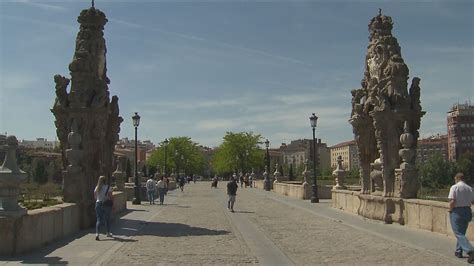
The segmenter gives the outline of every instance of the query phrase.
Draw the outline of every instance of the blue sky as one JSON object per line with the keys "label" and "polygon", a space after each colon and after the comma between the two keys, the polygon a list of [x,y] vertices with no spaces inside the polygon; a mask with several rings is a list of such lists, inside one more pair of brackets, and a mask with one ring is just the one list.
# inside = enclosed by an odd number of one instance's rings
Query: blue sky
{"label": "blue sky", "polygon": [[[119,97],[120,114],[124,119],[121,128],[121,137],[133,137],[131,117],[136,110],[142,117],[139,133],[139,139],[150,139],[156,143],[170,136],[188,136],[198,143],[210,146],[218,145],[226,131],[252,131],[270,139],[272,148],[293,139],[312,138],[309,117],[313,111],[319,116],[317,136],[330,145],[353,138],[352,129],[347,121],[351,110],[351,89],[360,87],[368,38],[367,22],[382,8],[384,14],[391,16],[394,22],[393,33],[401,45],[403,57],[410,70],[410,78],[420,76],[422,106],[427,113],[422,120],[421,135],[446,134],[446,113],[452,104],[474,99],[473,1],[267,1],[263,2],[245,1],[106,1],[96,0],[95,6],[107,15],[109,21],[105,27],[108,76],[111,80],[110,93]],[[79,25],[76,20],[81,10],[90,7],[90,1],[31,1],[0,1],[0,131],[15,135],[20,139],[33,139],[37,137],[55,138],[54,118],[50,111],[55,97],[53,75],[60,74],[69,77],[68,65],[72,59]]]}

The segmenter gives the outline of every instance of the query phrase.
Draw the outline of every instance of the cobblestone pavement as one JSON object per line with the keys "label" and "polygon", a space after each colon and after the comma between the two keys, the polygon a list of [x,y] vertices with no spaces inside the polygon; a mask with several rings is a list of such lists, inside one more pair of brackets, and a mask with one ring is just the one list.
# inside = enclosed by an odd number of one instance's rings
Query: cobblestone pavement
{"label": "cobblestone pavement", "polygon": [[[144,227],[137,236],[133,237],[136,241],[122,246],[104,263],[111,264],[157,263],[172,264],[283,264],[310,265],[319,264],[342,265],[450,265],[466,264],[465,260],[459,260],[433,253],[358,230],[332,219],[322,218],[297,208],[293,208],[272,199],[253,189],[239,189],[236,206],[236,213],[230,213],[226,208],[225,183],[220,183],[219,189],[211,189],[209,183],[198,183],[187,186],[184,193],[179,193],[174,206],[165,209]],[[261,252],[267,248],[276,249],[274,254]],[[281,257],[280,263],[271,260],[270,256]],[[252,238],[256,234],[261,236]]]}

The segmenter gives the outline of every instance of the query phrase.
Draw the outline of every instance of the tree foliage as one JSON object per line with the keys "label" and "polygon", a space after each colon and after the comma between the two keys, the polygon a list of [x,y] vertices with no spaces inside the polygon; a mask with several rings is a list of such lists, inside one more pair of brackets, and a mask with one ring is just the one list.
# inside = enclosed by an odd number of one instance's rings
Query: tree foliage
{"label": "tree foliage", "polygon": [[264,151],[258,146],[262,138],[261,135],[250,132],[238,132],[240,133],[227,132],[223,139],[223,143],[218,148],[211,161],[212,167],[215,172],[220,175],[229,174],[240,168],[245,172],[250,172],[252,168],[259,169],[263,168],[264,162]]}
{"label": "tree foliage", "polygon": [[147,161],[147,166],[153,166],[156,170],[157,164],[164,172],[165,162],[165,151],[166,149],[166,174],[168,177],[171,173],[172,168],[176,169],[178,167],[180,171],[188,175],[198,174],[199,175],[203,175],[206,164],[205,163],[205,159],[201,148],[188,137],[174,137],[169,139],[169,142],[166,148],[164,143],[161,143],[159,147],[155,150]]}
{"label": "tree foliage", "polygon": [[31,176],[33,177],[33,181],[40,184],[45,184],[48,180],[48,175],[46,167],[46,163],[44,159],[40,158],[34,158],[32,161],[32,169]]}
{"label": "tree foliage", "polygon": [[445,161],[442,155],[438,153],[434,155],[424,164],[420,165],[419,170],[419,174],[421,181],[423,187],[436,188],[440,188],[445,187],[453,183],[452,179],[455,173],[455,165],[449,162]]}
{"label": "tree foliage", "polygon": [[472,185],[474,185],[474,153],[470,152],[466,152],[459,157],[456,163],[456,171],[464,173],[465,179],[466,182]]}

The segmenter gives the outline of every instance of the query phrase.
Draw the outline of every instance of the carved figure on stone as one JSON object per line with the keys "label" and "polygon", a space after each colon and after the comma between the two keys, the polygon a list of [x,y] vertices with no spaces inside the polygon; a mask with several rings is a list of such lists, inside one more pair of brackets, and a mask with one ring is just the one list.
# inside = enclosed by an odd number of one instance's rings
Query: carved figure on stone
{"label": "carved figure on stone", "polygon": [[54,77],[54,81],[56,85],[55,87],[56,89],[56,98],[54,106],[58,106],[67,107],[68,103],[68,100],[67,87],[69,84],[70,80],[67,78],[60,75],[55,75]]}
{"label": "carved figure on stone", "polygon": [[410,125],[410,133],[414,138],[413,148],[416,149],[416,145],[419,134],[420,121],[425,112],[423,112],[420,103],[420,95],[419,78],[414,77],[409,93],[407,89],[407,83],[409,71],[401,55],[401,49],[396,38],[392,34],[393,23],[391,17],[383,15],[381,12],[370,20],[369,27],[369,44],[367,50],[365,70],[360,89],[351,91],[352,97],[352,112],[349,121],[352,125],[355,138],[359,151],[361,182],[362,186],[361,193],[379,192],[379,188],[383,189],[383,196],[392,196],[395,192],[395,170],[400,164],[399,150],[402,145],[399,138],[405,121]]}
{"label": "carved figure on stone", "polygon": [[372,192],[380,192],[380,194],[383,190],[383,178],[382,165],[379,157],[373,163],[371,163],[371,169],[370,176],[372,187]]}

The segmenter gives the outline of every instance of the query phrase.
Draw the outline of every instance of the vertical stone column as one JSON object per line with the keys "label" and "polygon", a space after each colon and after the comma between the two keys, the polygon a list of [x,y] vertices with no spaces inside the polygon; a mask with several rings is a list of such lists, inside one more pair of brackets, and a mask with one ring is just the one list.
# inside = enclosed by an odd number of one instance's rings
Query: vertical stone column
{"label": "vertical stone column", "polygon": [[402,198],[416,198],[420,183],[418,179],[418,173],[415,166],[416,155],[416,151],[413,147],[414,142],[415,138],[410,132],[407,120],[405,121],[404,128],[404,133],[400,137],[400,142],[403,148],[399,150],[399,155],[402,159],[402,163],[401,163],[399,168],[395,169],[395,195]]}
{"label": "vertical stone column", "polygon": [[126,158],[122,156],[118,156],[117,159],[117,167],[113,174],[113,177],[115,181],[115,185],[116,185],[118,191],[124,191],[125,184],[126,180],[126,171],[125,173],[124,168],[125,160]]}
{"label": "vertical stone column", "polygon": [[19,188],[20,184],[26,180],[26,173],[18,168],[16,157],[16,153],[18,146],[18,141],[15,136],[9,136],[6,138],[5,153],[5,157],[2,165],[0,168],[0,217],[9,217],[16,218],[24,215],[28,212],[25,208],[18,205],[18,199],[20,191]]}

